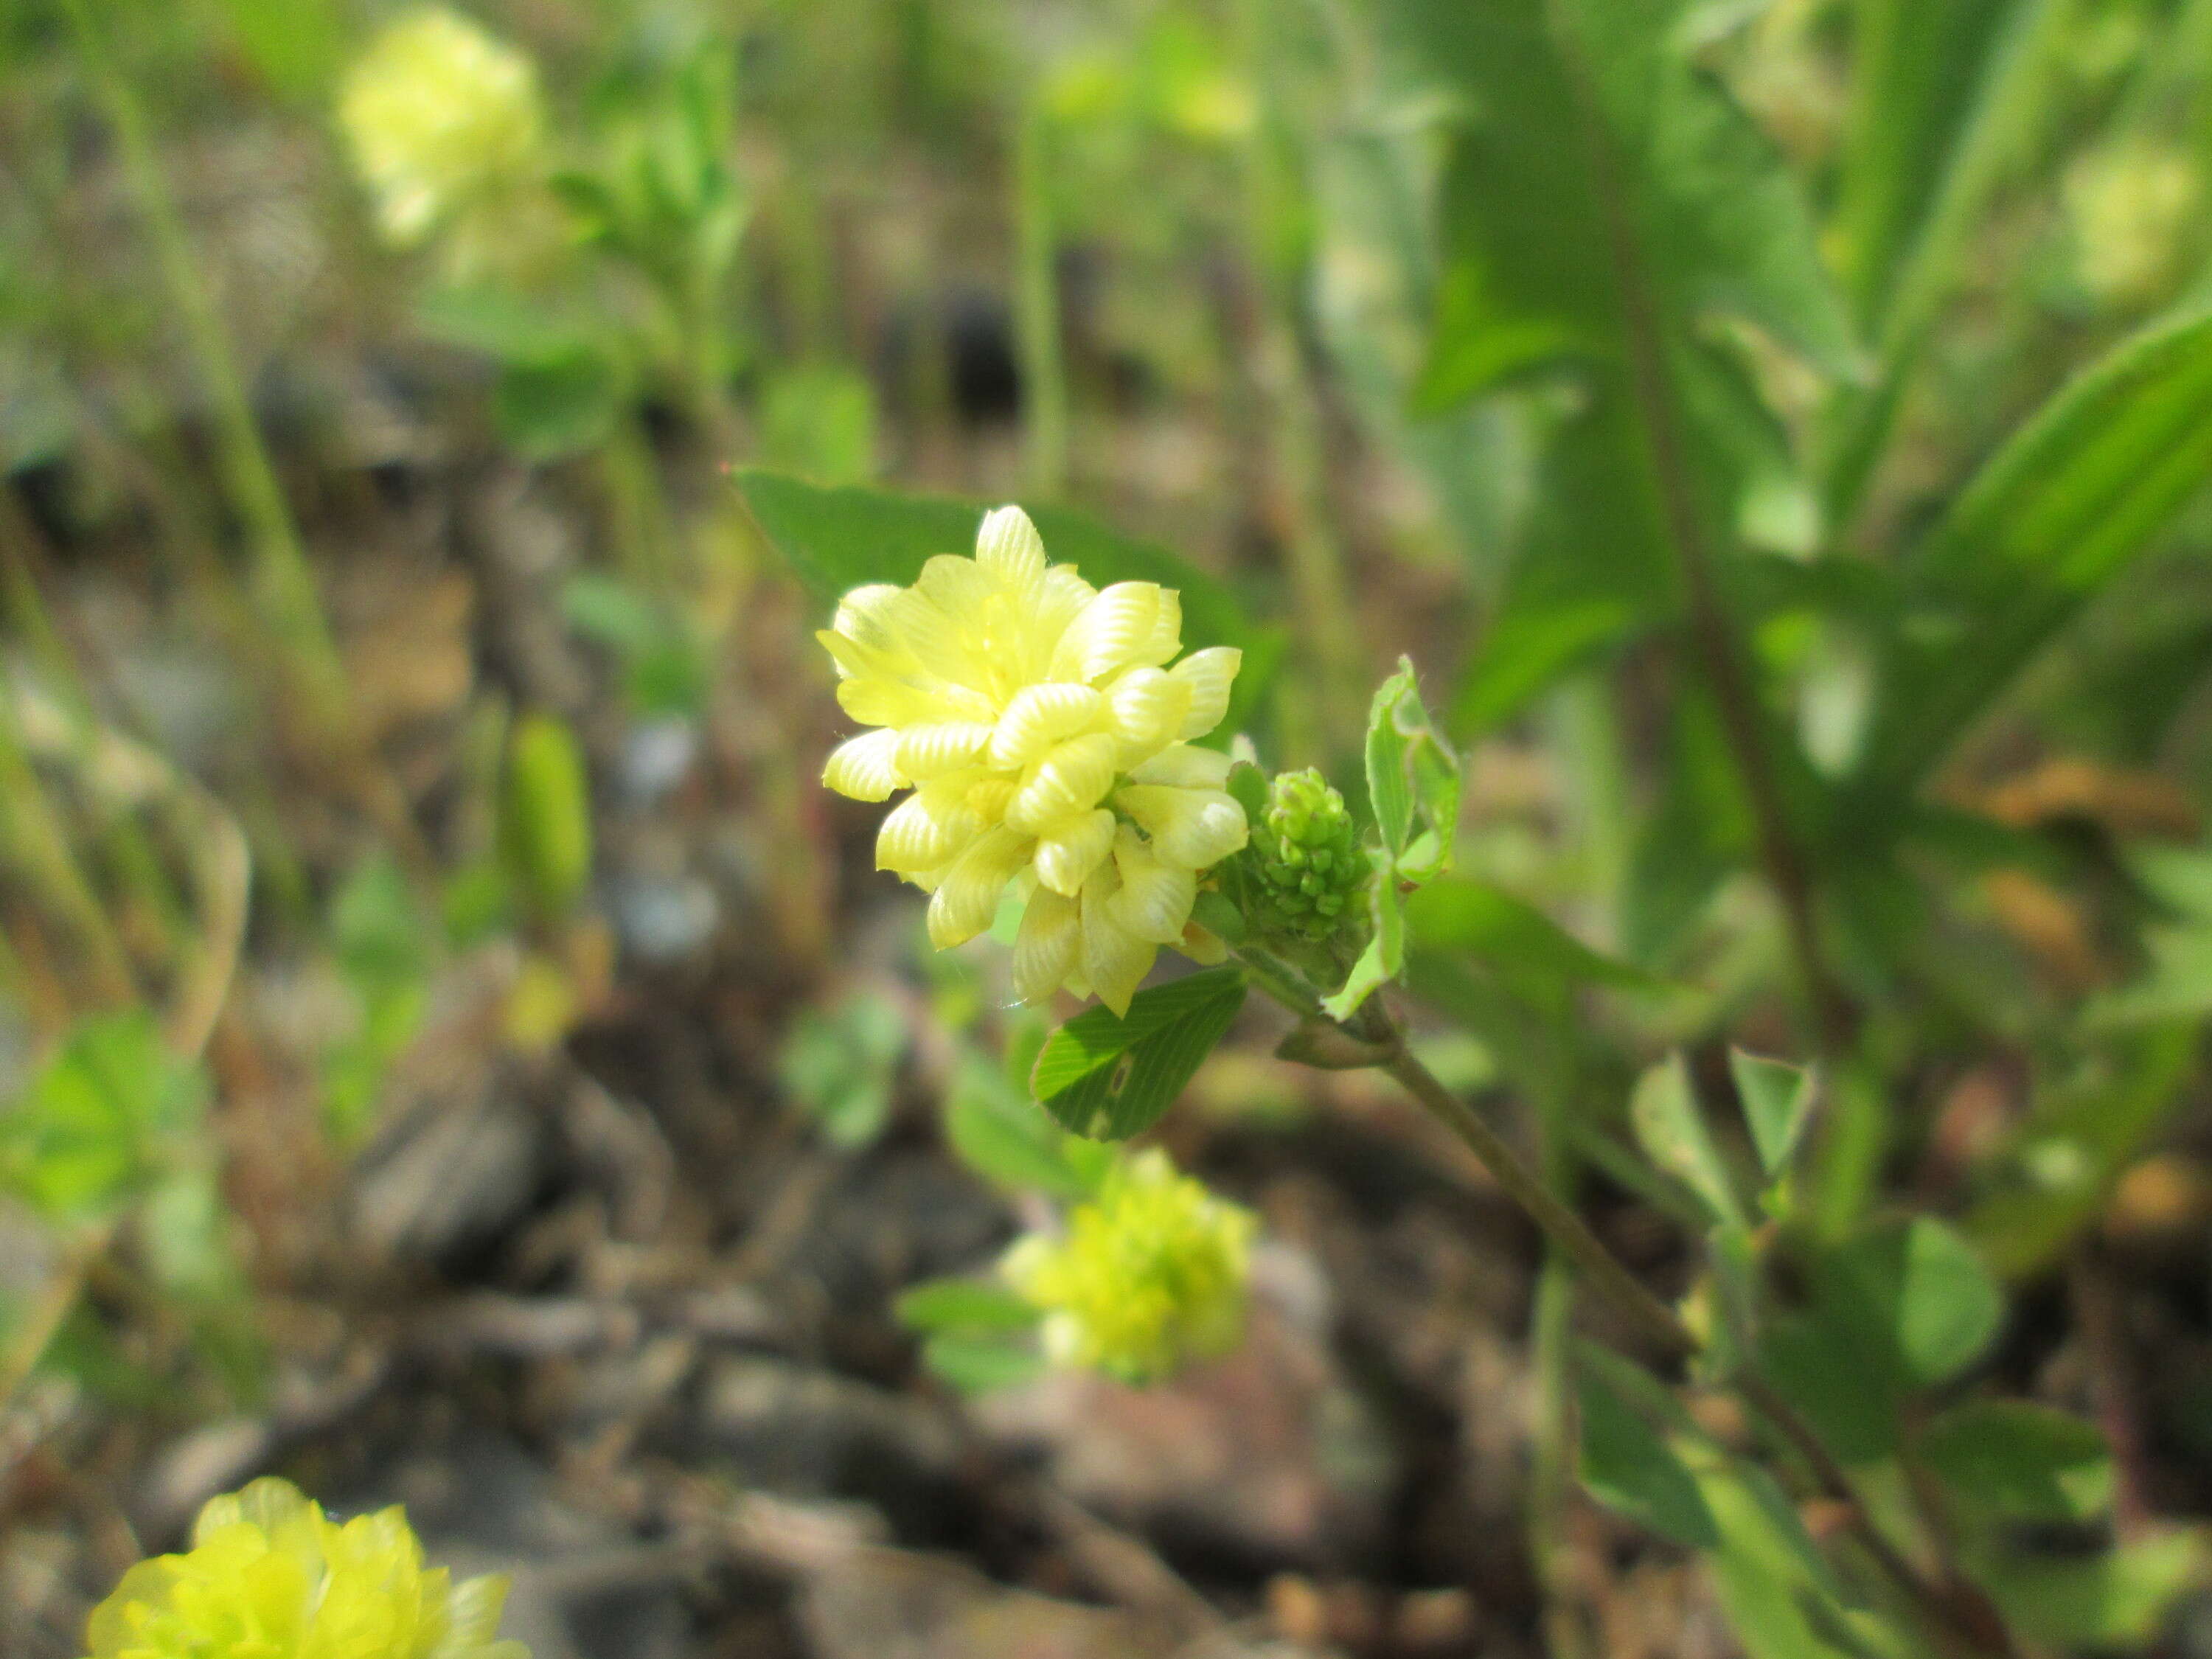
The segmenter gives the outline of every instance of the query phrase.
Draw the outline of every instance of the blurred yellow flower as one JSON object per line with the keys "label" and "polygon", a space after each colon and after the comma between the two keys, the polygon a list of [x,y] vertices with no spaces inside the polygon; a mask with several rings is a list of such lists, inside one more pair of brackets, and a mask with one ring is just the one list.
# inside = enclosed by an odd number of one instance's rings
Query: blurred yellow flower
{"label": "blurred yellow flower", "polygon": [[338,1524],[286,1481],[267,1478],[205,1504],[196,1522],[191,1551],[142,1561],[91,1614],[88,1632],[88,1659],[530,1659],[521,1644],[495,1638],[507,1583],[501,1577],[481,1577],[453,1587],[445,1569],[423,1571],[422,1547],[398,1507]]}
{"label": "blurred yellow flower", "polygon": [[1048,566],[1039,533],[1018,507],[1001,507],[984,518],[975,556],[933,557],[912,587],[874,585],[849,592],[821,640],[837,663],[840,705],[872,731],[843,743],[829,758],[823,782],[851,798],[878,802],[905,788],[914,791],[886,816],[877,842],[878,864],[931,892],[928,929],[939,949],[959,944],[989,927],[1009,883],[1020,878],[1030,890],[1014,955],[1016,994],[1034,1002],[1063,985],[1122,1012],[1164,944],[1216,961],[1222,946],[1188,922],[1202,872],[1244,846],[1249,830],[1242,808],[1226,791],[1227,757],[1191,745],[1223,720],[1242,653],[1227,647],[1179,654],[1182,611],[1176,591],[1143,581],[1093,589],[1072,566]]}
{"label": "blurred yellow flower", "polygon": [[1242,1337],[1255,1218],[1247,1209],[1215,1197],[1197,1180],[1178,1174],[1164,1152],[1152,1147],[1127,1158],[1109,1174],[1096,1200],[1073,1211],[1063,1237],[1033,1235],[1013,1246],[1001,1263],[1001,1273],[1018,1295],[1043,1311],[1042,1340],[1048,1358],[1061,1366],[1098,1370],[1132,1383],[1158,1381],[1188,1361],[1218,1356],[1234,1347]]}
{"label": "blurred yellow flower", "polygon": [[2159,301],[2185,272],[2184,259],[2199,211],[2200,180],[2196,165],[2186,151],[2148,139],[2129,137],[2106,143],[2081,158],[2068,171],[2063,187],[2082,284],[2098,299],[2113,307],[2143,307]]}
{"label": "blurred yellow flower", "polygon": [[346,77],[338,114],[359,172],[375,198],[380,225],[387,240],[402,247],[420,244],[437,226],[533,179],[543,156],[544,119],[534,66],[529,58],[453,11],[430,8],[410,14],[385,30]]}

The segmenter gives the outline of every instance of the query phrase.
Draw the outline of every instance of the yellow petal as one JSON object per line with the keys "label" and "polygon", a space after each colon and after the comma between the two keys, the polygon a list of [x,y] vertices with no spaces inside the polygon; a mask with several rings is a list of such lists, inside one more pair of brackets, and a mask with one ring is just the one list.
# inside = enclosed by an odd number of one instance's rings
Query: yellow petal
{"label": "yellow petal", "polygon": [[934,791],[919,792],[896,805],[884,818],[876,842],[877,868],[910,876],[947,864],[973,830],[973,822],[957,804],[946,801]]}
{"label": "yellow petal", "polygon": [[1249,833],[1242,806],[1224,791],[1154,785],[1129,785],[1116,793],[1116,804],[1141,826],[1152,839],[1156,854],[1164,862],[1195,871],[1209,868],[1245,845]]}
{"label": "yellow petal", "polygon": [[1119,889],[1118,878],[1112,876],[1113,866],[1109,862],[1087,884],[1080,902],[1082,909],[1080,966],[1093,991],[1117,1016],[1126,1017],[1131,999],[1157,957],[1157,946],[1133,935],[1112,920],[1110,901]]}
{"label": "yellow petal", "polygon": [[988,760],[994,767],[1022,768],[1042,756],[1053,744],[1087,730],[1100,716],[1105,702],[1097,690],[1073,682],[1047,682],[1027,686],[1014,696],[1000,718],[989,746]]}
{"label": "yellow petal", "polygon": [[1048,889],[1071,897],[1079,893],[1085,880],[1113,851],[1116,822],[1111,811],[1100,807],[1052,826],[1039,836],[1034,864],[1039,878]]}
{"label": "yellow petal", "polygon": [[1012,950],[1012,981],[1017,1000],[1030,1005],[1046,1000],[1059,988],[1077,963],[1080,941],[1080,912],[1077,902],[1048,888],[1040,888],[1030,899]]}
{"label": "yellow petal", "polygon": [[1064,741],[1028,769],[1022,787],[1008,806],[1006,821],[1016,829],[1033,834],[1098,805],[1112,784],[1117,752],[1117,740],[1109,733],[1095,733]]}
{"label": "yellow petal", "polygon": [[1001,827],[984,833],[975,841],[951,867],[933,896],[927,913],[928,931],[933,946],[945,950],[975,937],[991,926],[1008,881],[1029,858],[1032,845],[1029,840]]}
{"label": "yellow petal", "polygon": [[1182,649],[1180,635],[1182,617],[1179,590],[1163,587],[1152,632],[1133,660],[1147,665],[1165,665]]}
{"label": "yellow petal", "polygon": [[1229,755],[1180,741],[1128,770],[1132,782],[1216,790],[1224,788],[1233,763]]}
{"label": "yellow petal", "polygon": [[1197,879],[1194,871],[1163,863],[1140,838],[1125,828],[1113,854],[1121,885],[1105,904],[1109,920],[1136,938],[1158,945],[1171,945],[1179,941],[1195,899]]}
{"label": "yellow petal", "polygon": [[903,731],[896,754],[896,765],[910,777],[918,780],[934,778],[969,765],[982,755],[990,744],[994,728],[989,723],[966,721],[945,721],[908,726]]}
{"label": "yellow petal", "polygon": [[975,562],[1007,587],[1025,592],[1042,582],[1046,569],[1046,553],[1040,536],[1026,513],[1018,506],[1006,504],[987,514],[979,526]]}
{"label": "yellow petal", "polygon": [[1113,680],[1106,694],[1109,719],[1122,743],[1121,761],[1125,769],[1139,763],[1177,738],[1189,702],[1189,690],[1159,667],[1146,665],[1126,671]]}
{"label": "yellow petal", "polygon": [[901,732],[887,728],[865,733],[846,741],[833,750],[823,769],[823,783],[833,791],[854,799],[879,802],[913,781],[898,768],[896,757],[901,743]]}
{"label": "yellow petal", "polygon": [[1122,582],[1102,590],[1071,623],[1061,636],[1051,663],[1051,678],[1091,682],[1134,662],[1150,642],[1161,606],[1161,590],[1155,583]]}
{"label": "yellow petal", "polygon": [[1186,739],[1202,736],[1214,730],[1226,715],[1233,682],[1241,666],[1242,650],[1226,647],[1214,647],[1191,653],[1170,670],[1172,676],[1189,687],[1192,698],[1179,735]]}

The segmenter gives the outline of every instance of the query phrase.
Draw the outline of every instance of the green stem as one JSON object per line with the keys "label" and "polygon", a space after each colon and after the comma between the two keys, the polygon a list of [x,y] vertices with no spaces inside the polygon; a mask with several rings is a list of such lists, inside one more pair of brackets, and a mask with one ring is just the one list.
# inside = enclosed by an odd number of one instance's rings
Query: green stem
{"label": "green stem", "polygon": [[[1319,995],[1267,953],[1249,947],[1238,954],[1260,987],[1302,1018],[1332,1024],[1347,1048],[1364,1045],[1376,1050],[1376,1064],[1464,1143],[1501,1189],[1537,1226],[1558,1259],[1570,1265],[1577,1279],[1672,1361],[1703,1357],[1705,1346],[1668,1304],[1642,1284],[1512,1146],[1501,1132],[1445,1087],[1408,1048],[1402,1027],[1374,997],[1348,1022],[1328,1022],[1319,1009]],[[1727,1381],[1802,1459],[1821,1492],[1844,1507],[1850,1535],[1929,1628],[1944,1652],[1984,1659],[2010,1659],[2014,1651],[2002,1625],[1978,1592],[1950,1571],[1932,1581],[1895,1548],[1874,1523],[1847,1471],[1804,1419],[1758,1373],[1741,1370]]]}
{"label": "green stem", "polygon": [[116,133],[123,170],[145,222],[158,270],[213,406],[225,483],[249,530],[254,585],[265,623],[276,633],[309,691],[335,708],[343,708],[345,693],[343,670],[324,620],[311,568],[275,471],[252,414],[233,342],[204,280],[161,167],[143,110],[133,87],[112,58],[94,21],[90,0],[64,0],[86,70]]}
{"label": "green stem", "polygon": [[127,1006],[137,1000],[138,990],[131,964],[104,908],[78,863],[68,836],[23,744],[12,690],[0,677],[0,848],[13,855],[33,892],[50,906],[76,937],[94,980],[99,1001],[109,1006]]}

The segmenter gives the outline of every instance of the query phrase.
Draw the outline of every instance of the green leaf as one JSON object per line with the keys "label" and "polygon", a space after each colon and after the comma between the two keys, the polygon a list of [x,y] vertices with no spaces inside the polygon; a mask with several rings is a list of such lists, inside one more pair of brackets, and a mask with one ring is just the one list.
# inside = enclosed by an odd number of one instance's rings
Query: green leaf
{"label": "green leaf", "polygon": [[1815,1249],[1802,1265],[1810,1300],[1804,1308],[1769,1316],[1759,1344],[1759,1362],[1776,1387],[1811,1420],[1839,1458],[1850,1463],[1871,1462],[1897,1449],[1904,1405],[1921,1391],[1951,1380],[1981,1355],[1996,1335],[2006,1313],[2002,1291],[1972,1246],[1947,1223],[1925,1216],[1875,1228],[1838,1244]]}
{"label": "green leaf", "polygon": [[1232,965],[1204,970],[1135,994],[1125,1018],[1100,1005],[1070,1019],[1045,1042],[1032,1073],[1031,1087],[1037,1099],[1069,1130],[1093,1139],[1124,1139],[1148,1127],[1162,1115],[1230,1027],[1244,1000],[1248,988],[1242,970]]}
{"label": "green leaf", "polygon": [[2212,1576],[2203,1538],[2195,1531],[2174,1530],[2142,1536],[2087,1558],[2010,1552],[1978,1567],[1976,1573],[2013,1626],[2052,1648],[2106,1651],[2137,1648],[2152,1639],[2178,1600]]}
{"label": "green leaf", "polygon": [[[897,494],[853,487],[823,488],[762,469],[740,469],[734,480],[763,531],[816,601],[826,608],[853,586],[876,582],[910,585],[928,557],[942,554],[972,555],[981,507],[948,498]],[[1283,649],[1280,630],[1259,629],[1226,585],[1155,544],[1121,536],[1086,515],[1060,507],[1040,507],[1030,509],[1053,562],[1075,564],[1094,585],[1141,580],[1176,588],[1181,595],[1186,648],[1235,646],[1246,653],[1224,732],[1232,730],[1262,689]]]}
{"label": "green leaf", "polygon": [[1818,1078],[1814,1070],[1731,1049],[1730,1067],[1742,1109],[1765,1172],[1771,1179],[1784,1172],[1802,1138],[1818,1097]]}
{"label": "green leaf", "polygon": [[1374,992],[1396,978],[1405,966],[1404,908],[1397,881],[1395,860],[1385,848],[1368,848],[1376,872],[1366,885],[1370,913],[1370,933],[1366,943],[1340,988],[1322,999],[1322,1008],[1333,1019],[1347,1020]]}
{"label": "green leaf", "polygon": [[1984,1528],[2010,1522],[2081,1523],[2094,1519],[2109,1509],[2114,1493],[2115,1471],[2104,1437],[2094,1425],[2073,1415],[2021,1400],[1981,1400],[1955,1407],[1928,1425],[1915,1446],[1916,1457],[1944,1482],[1963,1512]]}
{"label": "green leaf", "polygon": [[345,39],[338,0],[222,0],[222,7],[256,68],[284,97],[304,103],[323,100],[335,77]]}
{"label": "green leaf", "polygon": [[415,313],[416,324],[432,338],[458,349],[481,353],[504,365],[549,367],[592,346],[591,336],[568,317],[526,299],[502,287],[457,287],[433,289],[418,301]]}
{"label": "green leaf", "polygon": [[1040,1310],[1002,1285],[969,1279],[944,1278],[924,1282],[905,1291],[896,1299],[895,1310],[900,1322],[910,1329],[926,1333],[957,1331],[976,1332],[1025,1331],[1038,1322]]}
{"label": "green leaf", "polygon": [[1975,1249],[1951,1226],[1933,1216],[1912,1218],[1898,1234],[1879,1235],[1871,1248],[1850,1258],[1870,1302],[1893,1297],[1896,1343],[1913,1381],[1928,1386],[1951,1379],[1978,1357],[1996,1335],[2006,1313],[2003,1292]]}
{"label": "green leaf", "polygon": [[988,1181],[1011,1191],[1042,1191],[1063,1199],[1079,1199],[1089,1192],[1090,1182],[1071,1164],[1066,1153],[1066,1133],[997,1066],[978,1054],[964,1054],[955,1077],[946,1105],[945,1133],[954,1152],[968,1167]]}
{"label": "green leaf", "polygon": [[1379,686],[1371,702],[1365,744],[1365,767],[1371,809],[1400,878],[1416,883],[1426,882],[1449,867],[1453,857],[1462,788],[1459,758],[1436,732],[1420,697],[1412,659],[1401,656],[1399,669]]}
{"label": "green leaf", "polygon": [[1615,1511],[1665,1537],[1689,1547],[1710,1547],[1719,1543],[1719,1533],[1694,1477],[1669,1445],[1594,1367],[1579,1367],[1577,1389],[1581,1423],[1580,1475],[1593,1496]]}
{"label": "green leaf", "polygon": [[1709,1556],[1718,1599],[1748,1659],[1920,1659],[1924,1650],[1869,1609],[1855,1604],[1808,1535],[1796,1510],[1769,1476],[1756,1466],[1701,1446],[1688,1453],[1707,1507],[1722,1537]]}
{"label": "green leaf", "polygon": [[498,842],[502,860],[514,888],[541,919],[557,921],[570,917],[589,885],[592,860],[593,836],[589,782],[580,747],[567,725],[554,715],[532,714],[517,721],[511,734],[499,802]]}
{"label": "green leaf", "polygon": [[1043,1359],[1032,1342],[1006,1336],[966,1336],[941,1334],[930,1337],[923,1346],[923,1363],[933,1373],[964,1395],[977,1395],[1018,1386],[1036,1379],[1046,1370]]}
{"label": "green leaf", "polygon": [[215,1304],[237,1296],[245,1289],[232,1243],[231,1218],[212,1170],[188,1168],[163,1177],[146,1196],[135,1224],[151,1277],[166,1291],[187,1301]]}
{"label": "green leaf", "polygon": [[79,1027],[0,1119],[0,1189],[12,1193],[48,1221],[69,1225],[101,1218],[145,1191],[167,1171],[193,1161],[208,1091],[204,1073],[166,1049],[152,1016],[143,1010],[97,1017]]}
{"label": "green leaf", "polygon": [[1396,0],[1383,15],[1410,59],[1463,118],[1449,136],[1437,214],[1443,253],[1430,355],[1414,398],[1428,411],[1513,386],[1539,371],[1571,376],[1573,392],[1550,406],[1531,525],[1505,585],[1505,599],[1452,707],[1454,732],[1469,737],[1510,716],[1538,692],[1638,629],[1666,624],[1678,608],[1686,529],[1718,548],[1755,523],[1757,501],[1806,493],[1783,437],[1715,325],[1748,323],[1832,374],[1855,374],[1860,360],[1841,302],[1818,255],[1811,221],[1789,167],[1697,57],[1688,0],[1621,7],[1616,0]]}
{"label": "green leaf", "polygon": [[2212,473],[2212,313],[2200,313],[2147,329],[2075,379],[2001,449],[1953,505],[1918,555],[1908,625],[1891,651],[1860,776],[1875,805],[1911,790],[1964,736],[2021,670],[2109,579],[2136,558]]}
{"label": "green leaf", "polygon": [[1738,1192],[1735,1175],[1711,1136],[1683,1059],[1677,1054],[1648,1069],[1636,1085],[1631,1101],[1630,1115],[1638,1142],[1656,1164],[1689,1187],[1704,1202],[1715,1221],[1737,1229],[1749,1226],[1749,1219]]}
{"label": "green leaf", "polygon": [[2053,80],[2066,72],[2062,53],[2075,22],[2073,0],[1866,0],[1856,12],[1863,33],[1850,127],[1846,141],[1836,240],[1847,280],[1880,343],[1881,365],[1870,386],[1846,390],[1834,411],[1825,489],[1829,514],[1847,522],[1875,470],[1921,352],[1971,264],[1975,236],[1995,200],[2069,106]]}
{"label": "green leaf", "polygon": [[[1988,161],[1970,159],[2018,147],[2002,128],[2017,121],[2009,100],[1990,97],[2008,57],[2004,46],[2023,15],[2043,9],[2005,0],[1863,0],[1855,9],[1852,100],[1841,158],[1832,239],[1846,282],[1866,319],[1881,315],[1906,257],[1925,244],[1919,263],[1950,265],[1964,218],[1984,204]],[[1943,287],[1943,270],[1925,269],[1917,285]],[[1926,226],[1940,207],[1942,221],[1930,244]]]}
{"label": "green leaf", "polygon": [[595,347],[580,346],[547,361],[506,363],[493,390],[492,413],[501,438],[526,459],[551,462],[599,447],[614,429],[624,394],[622,376],[615,364]]}
{"label": "green leaf", "polygon": [[1660,982],[1639,970],[1592,951],[1534,907],[1491,884],[1466,877],[1449,877],[1410,893],[1404,903],[1410,946],[1416,951],[1451,951],[1474,957],[1510,988],[1539,1006],[1560,1006],[1573,987],[1588,984],[1622,990],[1655,990]]}
{"label": "green leaf", "polygon": [[817,1121],[832,1143],[848,1149],[872,1143],[887,1124],[897,1066],[910,1041],[906,1018],[897,1004],[875,992],[857,992],[827,1011],[810,1010],[795,1022],[779,1058],[779,1074],[785,1089]]}

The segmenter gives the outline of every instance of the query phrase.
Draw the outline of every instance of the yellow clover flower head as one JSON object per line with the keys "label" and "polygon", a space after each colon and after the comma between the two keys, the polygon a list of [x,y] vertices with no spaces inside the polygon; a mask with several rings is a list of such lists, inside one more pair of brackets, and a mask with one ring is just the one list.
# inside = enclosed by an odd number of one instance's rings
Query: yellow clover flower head
{"label": "yellow clover flower head", "polygon": [[404,247],[421,244],[441,222],[490,200],[534,174],[544,150],[544,119],[534,66],[529,58],[452,10],[428,8],[404,17],[382,33],[347,76],[338,113],[358,170],[376,199],[380,226],[389,241]]}
{"label": "yellow clover flower head", "polygon": [[988,929],[1008,884],[1019,878],[1029,893],[1012,963],[1016,995],[1036,1002],[1063,985],[1122,1012],[1164,945],[1218,961],[1222,945],[1189,922],[1202,873],[1247,844],[1245,813],[1226,788],[1228,757],[1191,744],[1224,719],[1242,653],[1217,647],[1181,657],[1181,605],[1176,590],[1135,580],[1095,590],[1072,565],[1048,566],[1041,538],[1025,513],[1009,505],[982,520],[975,555],[932,557],[912,587],[872,585],[848,592],[822,641],[837,662],[840,705],[870,732],[843,743],[829,758],[823,782],[842,794],[873,802],[913,790],[884,820],[876,862],[930,892],[929,934],[941,950]]}
{"label": "yellow clover flower head", "polygon": [[337,1524],[287,1481],[268,1478],[206,1504],[198,1518],[190,1551],[148,1559],[129,1570],[114,1592],[89,1616],[88,1659],[530,1659],[521,1644],[495,1638],[507,1582],[492,1575],[453,1585],[445,1569],[424,1570],[421,1545],[398,1507]]}
{"label": "yellow clover flower head", "polygon": [[1198,1180],[1178,1174],[1164,1151],[1152,1147],[1124,1159],[1107,1176],[1096,1200],[1074,1210],[1061,1238],[1033,1234],[1015,1245],[1002,1261],[1000,1273],[1017,1294],[1042,1311],[1042,1336],[1047,1357],[1060,1366],[1098,1370],[1133,1384],[1157,1381],[1190,1360],[1218,1357],[1242,1340],[1255,1217],[1243,1207],[1213,1196]]}

